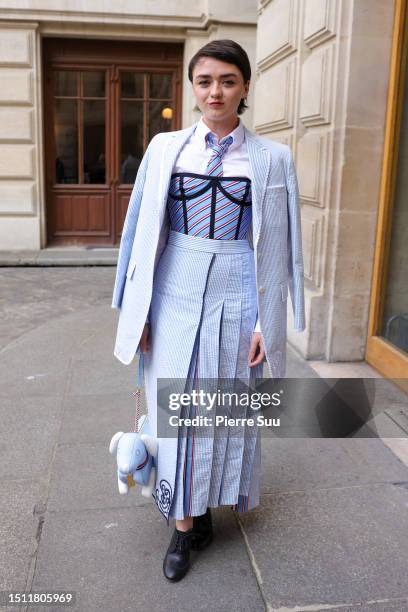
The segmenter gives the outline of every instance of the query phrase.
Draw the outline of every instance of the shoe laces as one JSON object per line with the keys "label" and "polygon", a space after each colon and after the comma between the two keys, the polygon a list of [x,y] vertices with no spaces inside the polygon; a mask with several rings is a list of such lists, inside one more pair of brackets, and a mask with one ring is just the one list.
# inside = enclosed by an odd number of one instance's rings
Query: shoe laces
{"label": "shoe laces", "polygon": [[189,546],[191,539],[193,535],[193,532],[181,532],[177,530],[176,531],[175,544],[174,542],[175,547],[178,551],[182,552]]}

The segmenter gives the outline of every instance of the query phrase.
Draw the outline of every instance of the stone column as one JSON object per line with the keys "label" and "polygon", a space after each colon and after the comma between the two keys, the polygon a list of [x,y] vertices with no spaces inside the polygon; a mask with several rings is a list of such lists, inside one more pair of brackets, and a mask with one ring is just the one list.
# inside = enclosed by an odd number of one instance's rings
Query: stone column
{"label": "stone column", "polygon": [[1,22],[0,27],[0,135],[0,241],[2,249],[38,249],[41,245],[41,234],[39,204],[42,185],[39,171],[40,163],[42,135],[40,125],[40,86],[37,23],[13,22]]}

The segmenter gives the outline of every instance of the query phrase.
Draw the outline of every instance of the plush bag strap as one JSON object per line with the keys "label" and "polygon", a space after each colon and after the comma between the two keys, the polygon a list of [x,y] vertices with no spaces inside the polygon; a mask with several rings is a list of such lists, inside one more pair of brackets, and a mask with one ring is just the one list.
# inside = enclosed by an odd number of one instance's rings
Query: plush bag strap
{"label": "plush bag strap", "polygon": [[134,432],[138,433],[139,429],[139,422],[141,410],[141,393],[143,386],[144,364],[144,353],[140,350],[139,358],[139,362],[137,384],[137,388],[135,392],[133,392],[133,396],[135,397],[136,407],[134,428]]}

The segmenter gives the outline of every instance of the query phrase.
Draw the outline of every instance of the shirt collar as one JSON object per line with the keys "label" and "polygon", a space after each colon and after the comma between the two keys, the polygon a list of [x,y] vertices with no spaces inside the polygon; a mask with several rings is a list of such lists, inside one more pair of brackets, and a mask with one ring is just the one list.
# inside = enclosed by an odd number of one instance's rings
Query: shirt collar
{"label": "shirt collar", "polygon": [[[206,134],[212,131],[204,122],[201,116],[194,132],[194,140],[200,149],[200,150],[205,151],[208,146],[205,139]],[[226,136],[233,136],[233,141],[228,149],[229,151],[234,149],[241,145],[244,139],[244,129],[243,124],[241,118],[239,118],[239,123],[237,127]],[[217,140],[219,138],[215,135]]]}

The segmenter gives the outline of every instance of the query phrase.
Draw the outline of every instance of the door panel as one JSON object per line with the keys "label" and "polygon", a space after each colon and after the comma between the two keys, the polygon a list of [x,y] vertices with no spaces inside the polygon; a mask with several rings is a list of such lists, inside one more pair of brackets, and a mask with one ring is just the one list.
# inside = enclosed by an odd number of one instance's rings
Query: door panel
{"label": "door panel", "polygon": [[145,149],[144,142],[144,134],[143,134],[145,118],[145,111],[143,101],[135,100],[136,101],[121,100],[120,111],[121,122],[120,145],[120,180],[121,184],[133,184]]}
{"label": "door panel", "polygon": [[138,69],[130,70],[119,67],[117,73],[119,102],[116,123],[119,127],[119,137],[116,141],[117,145],[117,151],[116,156],[119,162],[115,175],[117,179],[114,184],[114,199],[117,204],[115,208],[117,216],[116,223],[118,230],[117,241],[119,241],[126,213],[127,206],[123,206],[123,202],[129,200],[138,169],[145,150],[155,134],[176,129],[176,96],[178,75],[176,71],[142,71]]}
{"label": "door panel", "polygon": [[105,102],[102,100],[85,100],[83,104],[83,163],[84,183],[100,184],[104,184],[106,180],[106,155],[105,142],[106,138],[105,131],[106,124],[105,123]]}
{"label": "door panel", "polygon": [[56,182],[66,184],[78,184],[79,180],[78,163],[78,115],[77,100],[69,99],[56,99],[55,104],[55,124],[56,164]]}

